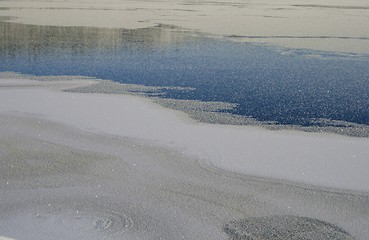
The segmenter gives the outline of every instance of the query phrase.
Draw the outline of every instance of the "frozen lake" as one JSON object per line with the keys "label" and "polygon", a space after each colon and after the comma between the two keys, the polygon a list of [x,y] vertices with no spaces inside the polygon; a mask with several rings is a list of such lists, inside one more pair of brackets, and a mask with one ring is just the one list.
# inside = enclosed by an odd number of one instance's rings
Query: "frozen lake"
{"label": "frozen lake", "polygon": [[183,0],[143,1],[119,0],[0,0],[0,240],[45,239],[230,239],[300,239],[369,240],[369,181],[367,172],[369,151],[369,6],[368,0],[244,0],[201,1]]}
{"label": "frozen lake", "polygon": [[234,114],[264,122],[308,126],[331,126],[343,128],[369,124],[369,55],[268,46],[251,43],[231,41],[227,38],[212,38],[205,35],[167,25],[138,29],[116,29],[85,27],[45,26],[26,25],[17,23],[0,22],[0,31],[4,34],[0,35],[0,71],[11,71],[34,75],[79,75],[112,80],[120,83],[162,87],[159,91],[145,93],[163,98],[227,103],[227,108],[221,108],[216,111]]}

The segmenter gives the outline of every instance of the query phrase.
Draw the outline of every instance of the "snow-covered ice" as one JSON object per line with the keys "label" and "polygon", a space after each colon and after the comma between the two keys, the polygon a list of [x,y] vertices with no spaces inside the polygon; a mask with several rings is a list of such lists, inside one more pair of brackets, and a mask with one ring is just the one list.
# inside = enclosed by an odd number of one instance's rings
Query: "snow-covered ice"
{"label": "snow-covered ice", "polygon": [[[369,167],[369,138],[358,138],[322,133],[309,133],[289,130],[272,131],[257,127],[244,127],[209,124],[193,122],[182,113],[166,109],[155,104],[146,99],[134,96],[118,95],[90,94],[68,93],[50,90],[45,87],[36,88],[1,88],[0,103],[0,113],[6,113],[17,112],[37,115],[55,121],[71,125],[87,131],[121,136],[138,139],[173,148],[199,158],[216,167],[242,174],[272,178],[276,180],[286,180],[298,183],[309,184],[325,187],[369,192],[369,178],[366,171]],[[31,83],[37,83],[29,79]]]}

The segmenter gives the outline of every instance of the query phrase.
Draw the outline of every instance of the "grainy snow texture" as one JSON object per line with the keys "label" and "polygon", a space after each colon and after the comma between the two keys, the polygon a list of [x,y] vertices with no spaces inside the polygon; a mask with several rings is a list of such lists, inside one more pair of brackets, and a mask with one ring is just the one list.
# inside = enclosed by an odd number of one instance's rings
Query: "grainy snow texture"
{"label": "grainy snow texture", "polygon": [[[190,155],[203,159],[219,168],[247,175],[265,177],[332,188],[346,189],[369,192],[369,177],[367,173],[369,166],[369,139],[317,133],[307,133],[295,131],[272,131],[254,127],[240,127],[219,125],[201,124],[194,123],[177,112],[165,109],[139,97],[122,95],[86,94],[57,92],[42,88],[13,88],[1,88],[0,103],[0,111],[4,113],[15,112],[34,114],[55,121],[71,125],[84,130],[150,141],[162,146],[168,146],[176,149],[180,149]],[[7,80],[1,85],[6,85],[11,80]],[[31,80],[29,84],[38,83]],[[16,85],[18,80],[13,80]]]}
{"label": "grainy snow texture", "polygon": [[[251,127],[236,127],[201,124],[194,122],[181,113],[165,109],[147,100],[135,96],[67,93],[59,90],[68,87],[88,84],[89,80],[40,81],[1,78],[0,83],[0,236],[6,239],[179,239],[243,239],[247,236],[263,236],[270,240],[272,236],[297,236],[301,239],[338,239],[369,239],[368,192],[359,194],[341,192],[340,190],[326,190],[311,186],[295,186],[295,181],[367,191],[367,187],[354,178],[366,167],[347,162],[354,150],[357,160],[367,156],[368,140],[332,135],[272,131]],[[313,164],[321,165],[320,173],[324,176],[318,180],[300,176],[317,176],[304,169]],[[340,160],[340,167],[326,166],[313,157],[324,156],[334,165]],[[241,173],[266,176],[262,178],[239,175],[213,167],[211,164]],[[349,179],[348,175],[338,176],[342,168],[351,169],[347,174],[355,173],[348,184],[341,179]],[[277,176],[288,180],[281,184],[269,178]],[[284,219],[286,224],[294,223],[289,227],[277,219]],[[367,182],[366,176],[362,175],[361,182]],[[296,158],[308,153],[303,160]],[[275,161],[282,160],[281,166]]]}
{"label": "grainy snow texture", "polygon": [[[231,239],[297,239],[306,240],[369,239],[369,138],[359,138],[327,133],[312,133],[290,130],[271,131],[257,126],[235,126],[200,123],[188,117],[185,113],[165,108],[144,97],[120,94],[84,93],[62,91],[68,89],[86,89],[93,83],[102,83],[82,76],[30,76],[12,73],[0,73],[0,240],[99,239],[127,239],[131,240],[160,239]],[[209,37],[282,46],[281,54],[294,54],[294,48],[333,51],[337,56],[366,57],[369,52],[369,3],[360,0],[346,1],[342,0],[284,1],[261,0],[253,1],[164,1],[40,0],[0,0],[0,20],[34,25],[81,26],[135,29],[156,26],[162,24],[178,27],[190,34],[205,34]],[[31,50],[37,52],[39,45]],[[0,49],[8,54],[7,49]]]}

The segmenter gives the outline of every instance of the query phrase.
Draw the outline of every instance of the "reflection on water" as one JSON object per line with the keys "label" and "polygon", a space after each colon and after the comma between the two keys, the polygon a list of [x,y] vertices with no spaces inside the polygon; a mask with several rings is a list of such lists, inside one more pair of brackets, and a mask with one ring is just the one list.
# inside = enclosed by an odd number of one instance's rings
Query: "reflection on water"
{"label": "reflection on water", "polygon": [[14,23],[0,22],[0,71],[12,71],[37,75],[81,75],[113,80],[118,82],[140,84],[152,86],[170,86],[192,88],[191,92],[179,88],[166,88],[163,97],[169,98],[236,103],[238,107],[224,111],[252,117],[261,121],[273,121],[281,124],[320,125],[343,124],[327,120],[340,120],[369,125],[369,58],[354,56],[348,57],[304,50],[273,49],[247,43],[238,43],[192,35],[179,29],[173,29],[168,26],[132,30],[79,27],[61,27],[25,25]]}
{"label": "reflection on water", "polygon": [[[143,29],[135,29],[131,30],[121,29],[112,29],[85,27],[58,27],[40,26],[17,24],[4,22],[0,22],[0,30],[2,34],[0,41],[1,46],[0,50],[1,56],[14,57],[18,55],[26,56],[30,58],[42,58],[48,54],[55,54],[55,52],[62,52],[64,56],[68,54],[79,55],[84,55],[92,52],[101,51],[118,51],[124,49],[128,51],[134,51],[138,49],[150,51],[155,48],[165,48],[168,43],[175,44],[181,41],[178,35],[164,30],[160,27]],[[170,29],[170,25],[165,27]]]}

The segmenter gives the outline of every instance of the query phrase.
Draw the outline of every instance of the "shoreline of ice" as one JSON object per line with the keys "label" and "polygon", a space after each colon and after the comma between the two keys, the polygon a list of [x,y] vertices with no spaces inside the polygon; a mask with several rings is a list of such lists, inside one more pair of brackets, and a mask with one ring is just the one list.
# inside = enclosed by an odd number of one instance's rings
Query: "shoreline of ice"
{"label": "shoreline of ice", "polygon": [[[142,140],[181,151],[195,157],[224,170],[241,174],[289,181],[328,188],[333,188],[356,191],[369,192],[368,177],[366,170],[369,166],[367,159],[369,155],[369,139],[343,136],[333,134],[311,133],[284,130],[272,131],[258,127],[244,126],[232,126],[200,123],[196,123],[180,112],[164,108],[147,99],[135,96],[95,94],[67,93],[59,91],[73,84],[91,84],[87,81],[80,78],[77,82],[69,81],[39,81],[23,79],[0,79],[0,113],[8,114],[12,113],[33,114],[49,120],[73,126],[86,131],[120,136]],[[10,86],[9,81],[18,86]]]}

